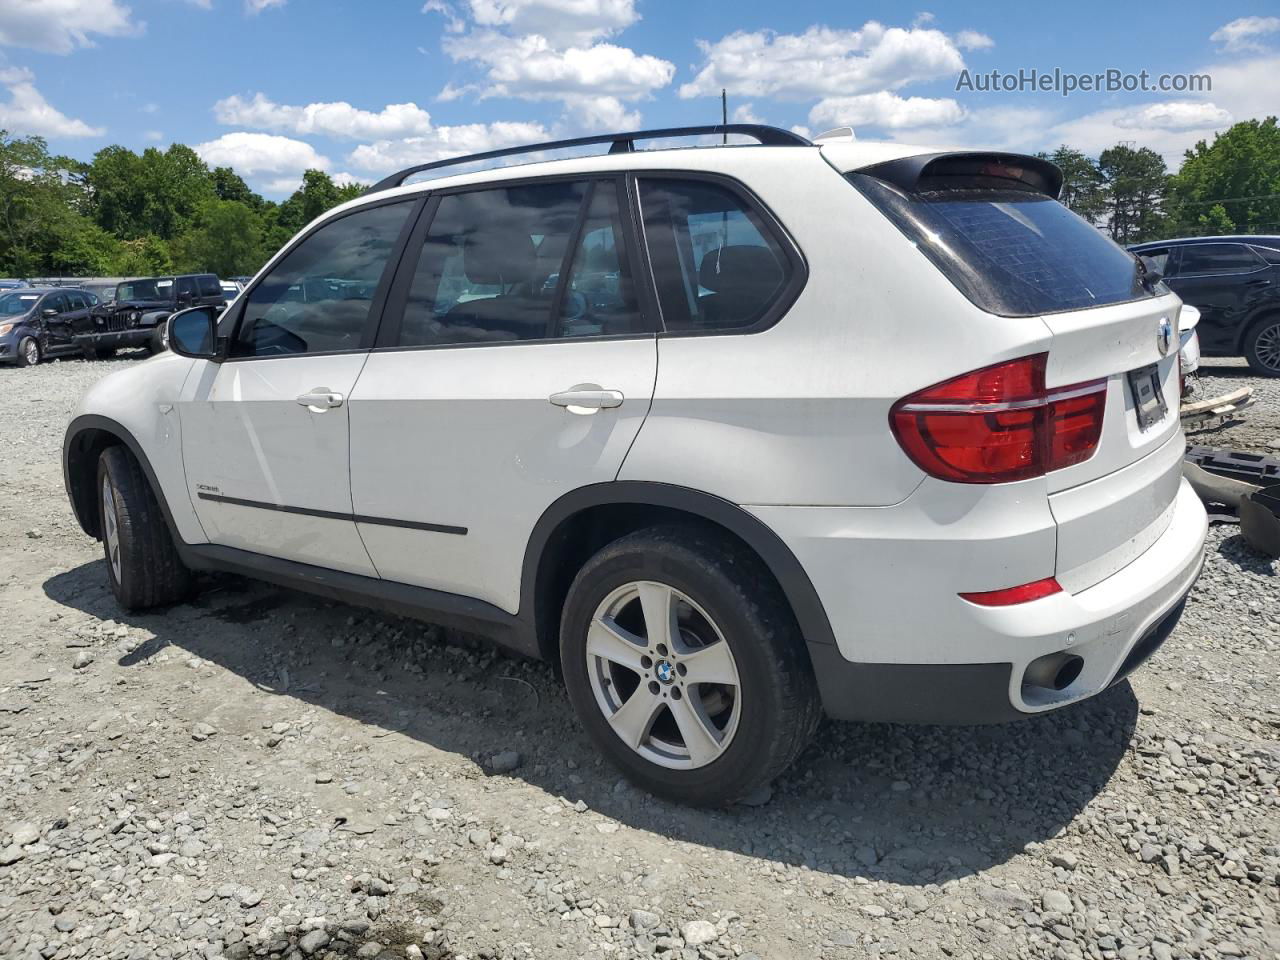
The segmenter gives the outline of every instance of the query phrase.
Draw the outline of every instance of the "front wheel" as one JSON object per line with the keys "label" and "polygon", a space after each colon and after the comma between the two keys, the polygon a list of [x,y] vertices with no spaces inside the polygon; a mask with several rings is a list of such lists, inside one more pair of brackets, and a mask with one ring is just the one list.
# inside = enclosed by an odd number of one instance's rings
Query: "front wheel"
{"label": "front wheel", "polygon": [[166,321],[157,327],[150,337],[147,344],[147,349],[150,355],[155,355],[168,349],[168,325]]}
{"label": "front wheel", "polygon": [[30,336],[26,336],[19,342],[16,357],[18,365],[23,367],[39,365],[42,356],[41,348],[37,338]]}
{"label": "front wheel", "polygon": [[779,775],[807,745],[821,715],[815,682],[794,617],[767,572],[744,548],[711,530],[695,527],[663,527],[635,532],[605,547],[584,565],[569,590],[562,619],[561,656],[566,685],[576,712],[599,749],[633,781],[650,792],[684,804],[717,805],[740,799]]}
{"label": "front wheel", "polygon": [[1251,368],[1260,375],[1275,377],[1280,376],[1280,314],[1274,314],[1258,320],[1247,332],[1244,341],[1244,354]]}
{"label": "front wheel", "polygon": [[97,476],[98,501],[100,505],[100,530],[110,587],[118,602],[128,610],[140,610],[181,601],[190,595],[194,582],[191,573],[181,561],[155,495],[136,459],[123,446],[111,446],[101,454]]}

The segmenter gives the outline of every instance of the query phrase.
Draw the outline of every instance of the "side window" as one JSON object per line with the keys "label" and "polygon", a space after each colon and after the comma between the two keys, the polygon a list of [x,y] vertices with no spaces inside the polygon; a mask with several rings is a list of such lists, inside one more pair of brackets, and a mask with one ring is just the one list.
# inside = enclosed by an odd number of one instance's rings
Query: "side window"
{"label": "side window", "polygon": [[219,297],[223,296],[223,291],[217,277],[210,275],[206,275],[197,278],[200,297]]}
{"label": "side window", "polygon": [[587,216],[573,256],[568,281],[561,304],[557,335],[563,337],[637,334],[646,332],[638,307],[626,249],[616,182],[600,181],[593,185]]}
{"label": "side window", "polygon": [[1179,271],[1179,276],[1243,273],[1259,269],[1266,264],[1251,250],[1243,244],[1216,243],[1214,244],[1191,244],[1182,248]]}
{"label": "side window", "polygon": [[46,298],[41,308],[41,310],[54,309],[59,315],[68,311],[68,300],[66,294],[58,293]]}
{"label": "side window", "polygon": [[248,294],[230,352],[233,357],[274,356],[359,349],[375,292],[414,200],[365,208],[326,223],[286,254]]}
{"label": "side window", "polygon": [[72,292],[67,294],[69,301],[69,309],[74,311],[86,309],[87,305],[84,295],[78,292]]}
{"label": "side window", "polygon": [[1172,266],[1169,248],[1144,250],[1137,254],[1149,270],[1153,270],[1160,273],[1163,278],[1171,276],[1170,270]]}
{"label": "side window", "polygon": [[179,277],[176,282],[176,299],[180,301],[182,300],[193,299],[196,297],[196,287],[194,279],[190,277]]}
{"label": "side window", "polygon": [[441,199],[421,248],[405,308],[398,343],[405,346],[498,342],[548,338],[552,330],[551,313],[566,252],[573,238],[588,185],[582,182],[548,182],[445,195]]}
{"label": "side window", "polygon": [[748,327],[762,319],[787,289],[794,268],[764,223],[733,190],[705,181],[643,177],[638,181],[645,234],[666,330],[677,332],[726,331]]}

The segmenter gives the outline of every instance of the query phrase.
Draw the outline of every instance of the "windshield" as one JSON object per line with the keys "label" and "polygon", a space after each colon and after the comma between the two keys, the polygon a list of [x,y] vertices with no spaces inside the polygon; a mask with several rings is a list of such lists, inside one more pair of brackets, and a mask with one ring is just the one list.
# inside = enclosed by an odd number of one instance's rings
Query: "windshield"
{"label": "windshield", "polygon": [[982,309],[1001,316],[1031,316],[1130,301],[1154,295],[1144,287],[1136,258],[1051,197],[1027,189],[973,188],[936,189],[907,194],[869,175],[851,174],[848,179],[901,229],[965,296]]}
{"label": "windshield", "polygon": [[120,283],[116,289],[116,299],[121,301],[138,300],[170,300],[173,289],[173,278],[161,278],[157,279],[144,279]]}
{"label": "windshield", "polygon": [[16,316],[27,312],[39,298],[39,294],[19,293],[10,293],[0,297],[0,316]]}

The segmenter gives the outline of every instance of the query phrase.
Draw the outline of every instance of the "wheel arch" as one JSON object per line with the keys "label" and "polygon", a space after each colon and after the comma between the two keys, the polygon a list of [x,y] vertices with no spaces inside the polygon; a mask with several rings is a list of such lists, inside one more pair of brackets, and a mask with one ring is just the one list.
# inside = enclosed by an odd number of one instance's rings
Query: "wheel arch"
{"label": "wheel arch", "polygon": [[548,507],[535,526],[527,544],[522,567],[520,607],[542,657],[559,669],[559,627],[564,598],[575,575],[587,558],[604,545],[635,530],[665,522],[697,522],[716,527],[744,545],[764,564],[788,603],[807,643],[835,644],[834,635],[824,609],[810,579],[790,549],[767,525],[736,504],[705,492],[676,485],[641,481],[615,481],[585,486],[565,494]]}
{"label": "wheel arch", "polygon": [[1238,354],[1243,355],[1247,340],[1254,327],[1264,320],[1271,318],[1280,319],[1280,303],[1269,303],[1253,311],[1240,326],[1239,332],[1236,338],[1235,350]]}
{"label": "wheel arch", "polygon": [[63,452],[64,483],[76,520],[87,535],[101,540],[100,515],[96,493],[98,461],[103,451],[109,447],[119,445],[125,446],[138,462],[159,504],[170,533],[176,542],[181,541],[162,488],[150,463],[140,445],[127,428],[111,418],[86,413],[71,420],[64,437]]}

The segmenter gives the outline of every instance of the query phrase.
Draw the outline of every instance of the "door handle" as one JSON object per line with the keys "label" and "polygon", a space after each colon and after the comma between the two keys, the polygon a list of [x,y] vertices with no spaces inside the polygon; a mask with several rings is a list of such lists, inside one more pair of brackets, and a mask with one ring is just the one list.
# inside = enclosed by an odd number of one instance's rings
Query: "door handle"
{"label": "door handle", "polygon": [[603,408],[615,408],[621,406],[625,398],[621,391],[605,389],[593,384],[579,384],[568,390],[553,394],[548,398],[551,404],[565,408],[571,413],[582,415],[592,414]]}
{"label": "door handle", "polygon": [[344,401],[344,395],[322,387],[318,387],[309,392],[296,397],[296,403],[305,406],[313,413],[322,413],[333,408],[340,407]]}

